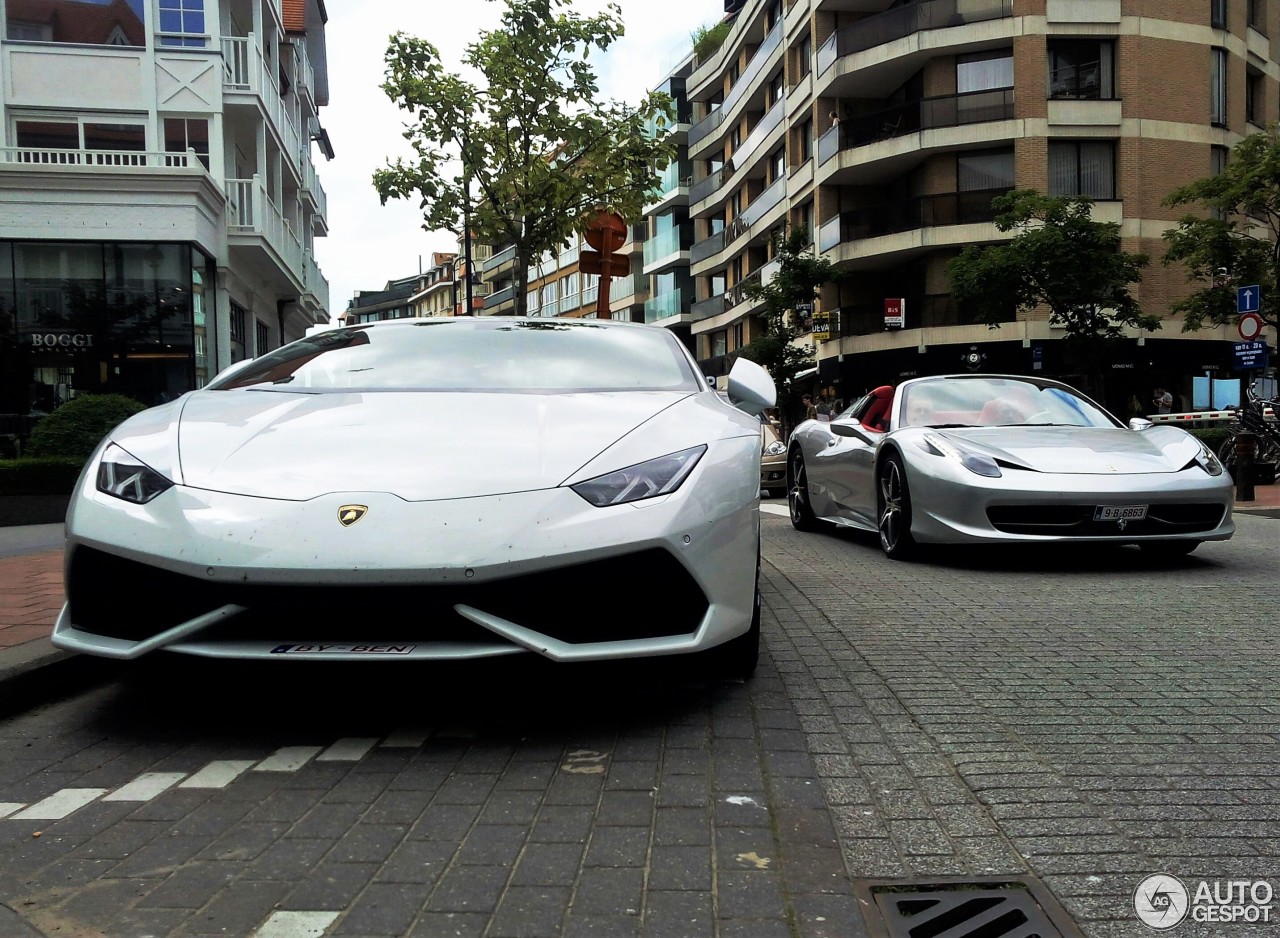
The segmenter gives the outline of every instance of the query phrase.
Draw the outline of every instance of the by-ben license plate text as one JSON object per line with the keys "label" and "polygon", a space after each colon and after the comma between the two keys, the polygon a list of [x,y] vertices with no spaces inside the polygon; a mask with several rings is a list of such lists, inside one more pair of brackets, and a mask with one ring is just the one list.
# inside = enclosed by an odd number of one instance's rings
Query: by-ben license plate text
{"label": "by-ben license plate text", "polygon": [[271,654],[352,654],[383,655],[409,654],[417,647],[414,645],[389,644],[284,644],[272,648]]}

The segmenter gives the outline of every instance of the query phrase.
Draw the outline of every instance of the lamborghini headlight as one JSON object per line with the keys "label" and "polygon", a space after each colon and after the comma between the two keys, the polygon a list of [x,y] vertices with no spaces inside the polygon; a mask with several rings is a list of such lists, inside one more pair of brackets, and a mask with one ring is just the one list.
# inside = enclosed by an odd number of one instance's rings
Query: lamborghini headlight
{"label": "lamborghini headlight", "polygon": [[786,445],[780,441],[776,440],[771,442],[764,448],[764,454],[771,456],[781,455],[786,452]]}
{"label": "lamborghini headlight", "polygon": [[1224,471],[1224,467],[1214,452],[1202,442],[1200,442],[1200,452],[1194,459],[1195,464],[1199,466],[1207,473],[1212,476],[1221,476]]}
{"label": "lamborghini headlight", "polygon": [[97,475],[97,487],[99,491],[120,499],[137,504],[147,503],[173,486],[173,482],[145,464],[116,444],[108,444],[100,460]]}
{"label": "lamborghini headlight", "polygon": [[958,460],[965,468],[978,475],[990,478],[998,478],[1002,476],[1001,468],[992,457],[965,449],[935,434],[925,433],[920,447],[933,455],[950,456]]}
{"label": "lamborghini headlight", "polygon": [[706,444],[653,459],[572,485],[572,490],[596,507],[622,504],[667,494],[679,488],[707,449]]}

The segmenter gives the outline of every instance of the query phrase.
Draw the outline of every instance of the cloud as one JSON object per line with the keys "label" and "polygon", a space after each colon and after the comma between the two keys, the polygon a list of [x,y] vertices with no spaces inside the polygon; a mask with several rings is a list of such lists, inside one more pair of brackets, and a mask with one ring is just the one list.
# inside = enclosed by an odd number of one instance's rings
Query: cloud
{"label": "cloud", "polygon": [[[317,154],[319,176],[328,198],[329,237],[316,239],[316,257],[330,284],[330,312],[337,316],[357,290],[380,289],[387,280],[410,275],[429,265],[431,252],[456,250],[456,242],[449,232],[424,232],[418,205],[396,200],[382,207],[372,184],[372,174],[390,159],[412,153],[402,136],[404,117],[380,89],[384,76],[384,56],[389,38],[397,29],[429,40],[438,48],[447,67],[458,70],[466,47],[482,30],[497,27],[503,6],[494,0],[452,0],[459,14],[442,15],[440,2],[402,4],[383,1],[358,4],[328,3],[330,18],[326,27],[330,104],[321,110],[321,121],[333,143],[336,159],[326,162]],[[723,13],[722,0],[620,0],[625,33],[606,53],[594,56],[602,96],[634,103],[665,77],[690,47],[690,35],[697,27],[717,21]],[[574,9],[586,16],[604,9],[600,0],[579,0]]]}

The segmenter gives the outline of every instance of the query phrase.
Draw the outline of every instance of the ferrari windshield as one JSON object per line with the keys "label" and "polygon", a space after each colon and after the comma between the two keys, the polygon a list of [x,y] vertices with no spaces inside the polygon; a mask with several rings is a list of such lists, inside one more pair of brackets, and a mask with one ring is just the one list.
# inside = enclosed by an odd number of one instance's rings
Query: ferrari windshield
{"label": "ferrari windshield", "polygon": [[900,426],[1008,426],[1041,425],[1114,428],[1121,424],[1096,405],[1068,387],[1030,379],[976,376],[942,378],[914,383],[905,387],[900,419]]}
{"label": "ferrari windshield", "polygon": [[211,383],[211,390],[247,388],[296,392],[407,390],[488,391],[699,390],[703,388],[676,338],[666,330],[622,326],[599,322],[479,318],[440,318],[338,328],[302,339],[260,357],[242,369]]}

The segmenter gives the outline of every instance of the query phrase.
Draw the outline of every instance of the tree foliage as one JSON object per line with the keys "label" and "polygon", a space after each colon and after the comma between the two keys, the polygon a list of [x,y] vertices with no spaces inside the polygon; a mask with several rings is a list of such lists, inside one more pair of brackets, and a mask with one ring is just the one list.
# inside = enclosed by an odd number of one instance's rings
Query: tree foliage
{"label": "tree foliage", "polygon": [[1120,250],[1120,225],[1091,219],[1092,200],[1082,196],[1049,197],[1030,190],[1015,190],[993,200],[993,206],[999,213],[994,221],[1000,232],[1017,231],[1017,235],[1005,244],[986,246],[970,245],[948,265],[953,297],[994,329],[1013,312],[1048,306],[1053,321],[1064,328],[1064,341],[1079,362],[1097,367],[1109,345],[1123,336],[1124,325],[1152,332],[1160,326],[1160,316],[1143,313],[1128,288],[1139,281],[1149,261],[1147,255]]}
{"label": "tree foliage", "polygon": [[499,28],[481,32],[463,56],[463,64],[480,77],[474,82],[446,70],[434,44],[401,32],[390,38],[383,91],[408,115],[404,136],[413,149],[413,158],[390,161],[372,177],[381,200],[417,198],[426,230],[462,231],[465,205],[469,210],[471,229],[479,240],[492,244],[515,244],[518,261],[517,311],[525,312],[526,266],[537,257],[566,243],[600,207],[616,211],[629,221],[639,220],[645,199],[677,151],[667,130],[674,113],[670,96],[652,91],[636,106],[601,99],[590,51],[607,49],[624,32],[618,5],[610,4],[598,15],[585,17],[573,11],[569,0],[506,0]]}
{"label": "tree foliage", "polygon": [[1169,206],[1198,206],[1203,214],[1187,214],[1163,236],[1167,244],[1164,264],[1184,263],[1188,280],[1199,288],[1172,306],[1183,317],[1183,332],[1197,330],[1206,324],[1221,325],[1236,321],[1236,286],[1260,285],[1261,294],[1260,316],[1271,326],[1280,325],[1280,157],[1280,135],[1274,122],[1265,130],[1246,137],[1235,146],[1223,172],[1175,189],[1164,201]]}
{"label": "tree foliage", "polygon": [[802,229],[793,229],[777,242],[775,259],[779,264],[778,270],[768,284],[757,282],[744,286],[743,291],[749,299],[765,301],[760,314],[764,327],[761,333],[739,351],[740,355],[761,365],[771,374],[777,388],[779,405],[785,413],[794,396],[792,385],[797,373],[814,365],[812,348],[796,343],[805,330],[801,318],[795,314],[796,307],[816,302],[820,286],[844,279],[848,272],[815,255],[807,233]]}
{"label": "tree foliage", "polygon": [[691,34],[691,38],[696,59],[699,63],[705,62],[721,48],[733,25],[732,21],[722,20],[710,26],[700,26]]}

